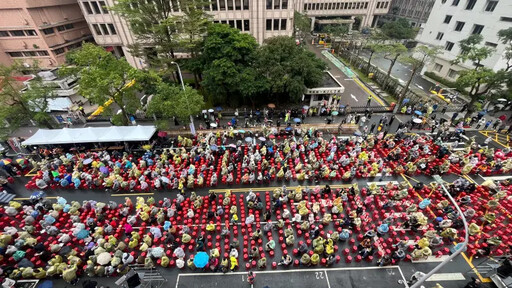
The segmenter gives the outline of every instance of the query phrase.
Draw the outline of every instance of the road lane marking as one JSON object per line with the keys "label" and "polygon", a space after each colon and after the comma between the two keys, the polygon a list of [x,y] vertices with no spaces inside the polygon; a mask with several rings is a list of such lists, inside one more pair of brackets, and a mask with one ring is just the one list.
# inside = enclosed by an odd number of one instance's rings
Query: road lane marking
{"label": "road lane marking", "polygon": [[357,103],[358,101],[358,100],[353,94],[349,94],[351,95],[351,99],[352,97]]}
{"label": "road lane marking", "polygon": [[324,270],[325,275],[327,282],[327,284],[328,288],[331,288],[330,282],[328,277],[327,270]]}
{"label": "road lane marking", "polygon": [[154,193],[128,193],[124,194],[111,194],[112,197],[116,197],[129,196],[147,196],[154,195]]}
{"label": "road lane marking", "polygon": [[377,102],[382,106],[386,106],[380,98],[378,97],[372,92],[359,80],[354,78],[354,81],[366,92]]}
{"label": "road lane marking", "polygon": [[[212,191],[216,193],[227,193],[225,192],[229,191],[232,193],[243,192],[249,192],[250,189],[254,192],[269,192],[273,191],[277,188],[282,188],[282,186],[270,186],[268,187],[246,187],[242,188],[224,189],[211,189],[208,191]],[[339,184],[335,185],[330,185],[331,190],[332,189],[347,188],[354,186],[351,184]],[[300,186],[286,186],[287,191],[288,190],[294,190]],[[299,187],[304,188],[310,188],[317,186],[315,185],[310,186],[306,185],[302,186],[302,185]]]}
{"label": "road lane marking", "polygon": [[438,274],[434,274],[426,280],[427,282],[440,281],[461,281],[466,280],[462,273],[436,273]]}
{"label": "road lane marking", "polygon": [[430,256],[425,259],[425,258],[422,259],[412,260],[411,263],[429,263],[438,262],[442,262],[449,257],[448,255],[444,255],[440,257],[432,256]]}
{"label": "road lane marking", "polygon": [[[28,200],[32,199],[28,197],[23,197],[21,198],[14,198],[11,200],[17,201]],[[51,196],[49,197],[44,197],[44,199],[57,199],[57,196]]]}

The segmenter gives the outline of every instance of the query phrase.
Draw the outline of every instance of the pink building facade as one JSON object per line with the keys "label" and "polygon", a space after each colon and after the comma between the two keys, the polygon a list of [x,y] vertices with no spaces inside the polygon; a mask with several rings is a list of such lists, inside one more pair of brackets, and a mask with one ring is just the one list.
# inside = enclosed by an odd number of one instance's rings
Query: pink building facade
{"label": "pink building facade", "polygon": [[32,65],[36,60],[41,68],[53,68],[57,67],[65,62],[65,56],[67,52],[81,46],[83,41],[92,41],[93,38],[79,6],[77,0],[2,0],[0,6],[0,64],[9,65],[16,61],[21,61],[25,66]]}

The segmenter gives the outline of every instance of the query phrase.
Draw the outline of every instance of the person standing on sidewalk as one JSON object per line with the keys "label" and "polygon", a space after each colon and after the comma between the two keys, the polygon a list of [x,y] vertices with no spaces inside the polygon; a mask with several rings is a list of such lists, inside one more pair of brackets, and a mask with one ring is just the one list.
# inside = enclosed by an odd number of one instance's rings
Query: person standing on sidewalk
{"label": "person standing on sidewalk", "polygon": [[366,106],[370,106],[372,98],[371,94],[369,97],[368,95],[367,102]]}
{"label": "person standing on sidewalk", "polygon": [[480,127],[486,123],[486,122],[485,118],[482,118],[477,122],[476,129],[480,129]]}

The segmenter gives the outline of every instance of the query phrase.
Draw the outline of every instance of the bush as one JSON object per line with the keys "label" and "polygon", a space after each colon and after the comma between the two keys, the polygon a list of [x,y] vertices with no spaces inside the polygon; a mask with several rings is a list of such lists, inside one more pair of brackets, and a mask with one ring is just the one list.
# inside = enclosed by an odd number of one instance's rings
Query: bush
{"label": "bush", "polygon": [[454,87],[457,88],[457,86],[456,82],[450,81],[443,78],[439,76],[432,72],[425,72],[424,75],[446,86],[452,88]]}

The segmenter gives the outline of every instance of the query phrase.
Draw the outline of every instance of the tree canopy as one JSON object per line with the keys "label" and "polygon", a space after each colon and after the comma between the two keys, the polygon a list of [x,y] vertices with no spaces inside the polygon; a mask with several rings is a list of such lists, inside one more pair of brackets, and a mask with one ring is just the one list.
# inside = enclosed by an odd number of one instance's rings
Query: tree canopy
{"label": "tree canopy", "polygon": [[[475,103],[484,97],[492,95],[488,94],[501,95],[506,87],[505,84],[510,83],[512,76],[508,69],[501,69],[497,71],[486,67],[481,63],[494,53],[494,49],[481,45],[483,38],[481,34],[472,34],[467,38],[460,41],[459,44],[461,51],[457,57],[453,62],[455,64],[469,62],[474,65],[474,69],[467,69],[459,71],[459,75],[456,81],[456,85],[461,89],[465,89],[469,91],[470,102],[468,105],[468,113],[475,111]],[[501,30],[498,34],[499,37],[507,37],[505,30]]]}
{"label": "tree canopy", "polygon": [[395,40],[413,39],[417,35],[417,30],[412,27],[407,19],[403,18],[399,18],[394,21],[386,22],[381,28],[382,33],[388,37]]}
{"label": "tree canopy", "polygon": [[279,100],[284,101],[289,100],[294,101],[298,101],[304,92],[305,87],[311,88],[320,84],[323,78],[323,72],[326,68],[326,64],[312,53],[303,47],[296,44],[293,38],[285,36],[278,36],[266,40],[264,44],[258,51],[258,61],[257,65],[259,72],[267,79],[271,93],[278,97]]}
{"label": "tree canopy", "polygon": [[[81,49],[77,50],[71,54],[70,58],[72,65],[61,69],[62,75],[79,75],[79,94],[88,99],[91,103],[101,105],[110,100],[116,104],[121,111],[121,117],[116,118],[121,123],[125,125],[129,123],[129,115],[134,114],[141,104],[136,97],[136,91],[140,90],[141,84],[138,80],[143,78],[143,72],[134,68],[123,58],[117,59],[114,55],[103,48],[86,42]],[[111,110],[112,105],[105,108],[106,112],[115,115]]]}
{"label": "tree canopy", "polygon": [[205,40],[200,58],[203,66],[203,80],[201,84],[216,103],[225,103],[229,99],[236,102],[242,94],[241,83],[246,86],[254,86],[247,82],[252,80],[257,81],[257,77],[249,77],[256,72],[252,71],[258,45],[255,39],[250,34],[241,33],[238,29],[222,24],[213,24],[208,29],[208,34]]}
{"label": "tree canopy", "polygon": [[203,96],[198,93],[198,91],[188,86],[186,86],[184,91],[181,86],[173,85],[163,82],[157,84],[157,90],[148,106],[147,113],[166,118],[176,117],[183,121],[187,121],[191,115],[198,115],[204,106]]}
{"label": "tree canopy", "polygon": [[[53,128],[54,122],[52,118],[47,112],[49,100],[57,96],[53,87],[45,84],[41,78],[37,76],[30,81],[30,86],[27,90],[21,91],[23,87],[20,82],[16,80],[16,76],[21,76],[23,71],[27,69],[19,63],[16,63],[10,66],[6,66],[0,65],[0,118],[6,120],[9,124],[9,129],[1,129],[2,137],[6,136],[9,131],[17,128],[23,124],[28,120],[32,120],[39,125],[48,128]],[[33,71],[36,72],[37,68],[32,67]]]}

